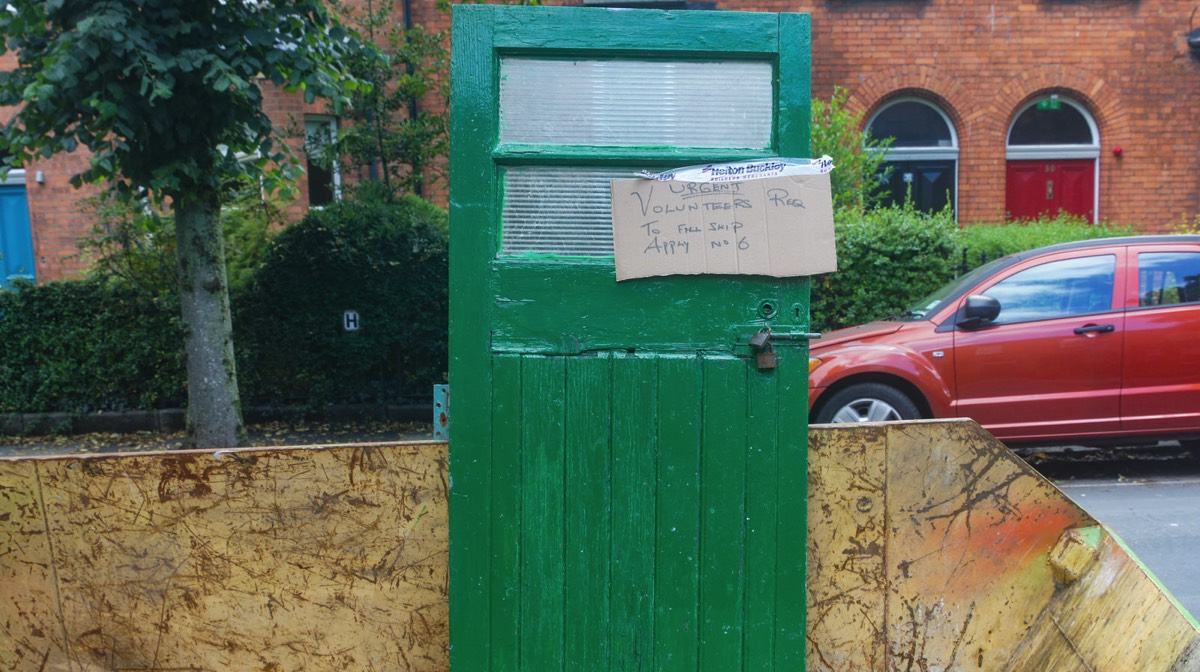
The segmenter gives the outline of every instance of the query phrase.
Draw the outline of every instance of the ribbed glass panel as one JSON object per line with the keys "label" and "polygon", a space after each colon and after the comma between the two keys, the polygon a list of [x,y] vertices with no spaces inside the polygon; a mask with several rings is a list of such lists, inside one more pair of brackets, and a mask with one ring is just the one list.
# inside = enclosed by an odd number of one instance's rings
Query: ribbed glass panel
{"label": "ribbed glass panel", "polygon": [[610,61],[579,61],[502,58],[500,68],[500,141],[516,143],[541,143],[595,146],[670,146],[764,150],[770,146],[774,103],[773,69],[770,63],[743,61],[714,62]]}
{"label": "ribbed glass panel", "polygon": [[508,255],[528,253],[585,256],[609,256],[613,255],[611,196],[611,179],[633,177],[635,171],[584,169],[540,166],[510,168],[505,172],[501,254]]}

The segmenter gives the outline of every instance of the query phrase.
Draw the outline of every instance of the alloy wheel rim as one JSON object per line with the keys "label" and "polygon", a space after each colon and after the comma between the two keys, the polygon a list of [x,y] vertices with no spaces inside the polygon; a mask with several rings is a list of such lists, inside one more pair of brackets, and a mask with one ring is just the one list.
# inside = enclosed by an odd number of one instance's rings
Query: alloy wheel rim
{"label": "alloy wheel rim", "polygon": [[893,406],[879,399],[859,399],[846,404],[835,413],[831,421],[835,423],[875,422],[887,421],[894,421],[902,419],[899,413]]}

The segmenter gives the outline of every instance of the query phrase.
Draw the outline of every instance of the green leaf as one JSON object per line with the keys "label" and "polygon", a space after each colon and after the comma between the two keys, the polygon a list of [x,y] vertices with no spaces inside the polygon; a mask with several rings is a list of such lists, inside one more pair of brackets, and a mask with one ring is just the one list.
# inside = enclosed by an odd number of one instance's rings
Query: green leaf
{"label": "green leaf", "polygon": [[173,80],[168,80],[166,78],[155,81],[154,88],[153,94],[150,97],[151,100],[160,99],[168,99],[172,97],[173,93],[173,87],[172,89]]}

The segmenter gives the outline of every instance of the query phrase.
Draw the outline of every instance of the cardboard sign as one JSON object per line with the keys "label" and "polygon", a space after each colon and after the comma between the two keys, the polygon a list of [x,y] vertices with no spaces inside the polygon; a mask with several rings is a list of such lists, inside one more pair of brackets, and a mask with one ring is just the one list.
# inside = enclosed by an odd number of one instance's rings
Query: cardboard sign
{"label": "cardboard sign", "polygon": [[740,181],[701,182],[646,179],[625,179],[612,181],[613,233],[617,280],[668,275],[717,274],[787,277],[818,274],[837,270],[830,182],[828,172],[819,174],[790,175]]}

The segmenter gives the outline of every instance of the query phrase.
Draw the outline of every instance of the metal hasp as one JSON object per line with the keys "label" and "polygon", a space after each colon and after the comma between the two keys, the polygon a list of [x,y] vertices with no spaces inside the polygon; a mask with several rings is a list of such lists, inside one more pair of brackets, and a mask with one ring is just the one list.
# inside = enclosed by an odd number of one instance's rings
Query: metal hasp
{"label": "metal hasp", "polygon": [[434,385],[433,390],[433,439],[441,441],[449,441],[449,422],[450,418],[449,401],[449,385]]}
{"label": "metal hasp", "polygon": [[749,339],[749,345],[756,358],[756,364],[759,370],[775,369],[778,365],[778,357],[771,342],[773,340],[795,341],[820,339],[821,334],[810,332],[772,332],[771,327],[763,327]]}
{"label": "metal hasp", "polygon": [[704,275],[652,277],[616,282],[612,249],[611,180],[688,165],[779,156],[808,157],[810,128],[810,20],[795,14],[476,5],[455,5],[453,19],[450,191],[450,384],[455,391],[454,430],[450,443],[451,672],[591,670],[803,670],[805,655],[805,506],[807,494],[807,342],[772,342],[777,368],[762,371],[741,335],[769,326],[777,333],[807,333],[810,279]]}

